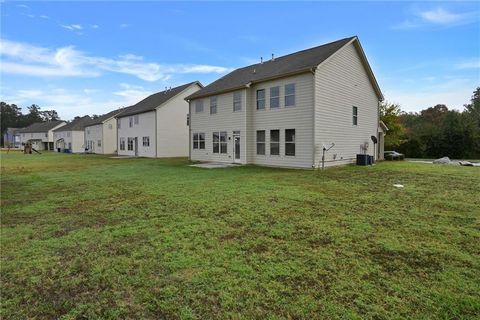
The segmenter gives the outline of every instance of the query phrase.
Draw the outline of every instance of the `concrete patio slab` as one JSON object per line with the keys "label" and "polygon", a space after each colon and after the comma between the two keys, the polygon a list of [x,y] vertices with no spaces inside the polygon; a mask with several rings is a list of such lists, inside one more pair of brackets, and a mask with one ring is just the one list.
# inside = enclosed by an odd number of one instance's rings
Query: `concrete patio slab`
{"label": "concrete patio slab", "polygon": [[237,164],[227,163],[209,162],[207,163],[203,163],[191,165],[189,166],[194,167],[209,169],[225,168],[229,167],[240,166]]}

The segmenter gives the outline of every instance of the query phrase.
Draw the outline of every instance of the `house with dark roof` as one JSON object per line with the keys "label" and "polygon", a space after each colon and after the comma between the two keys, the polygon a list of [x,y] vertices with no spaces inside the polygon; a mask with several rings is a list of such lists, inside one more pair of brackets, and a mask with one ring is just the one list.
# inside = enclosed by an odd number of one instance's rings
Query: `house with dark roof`
{"label": "house with dark roof", "polygon": [[113,154],[117,152],[117,117],[125,110],[122,108],[110,112],[93,119],[89,125],[85,127],[85,139],[87,152],[99,154]]}
{"label": "house with dark roof", "polygon": [[4,133],[3,136],[3,147],[14,148],[20,148],[21,146],[21,135],[18,131],[22,128],[7,128]]}
{"label": "house with dark roof", "polygon": [[37,150],[53,150],[54,146],[54,138],[53,134],[54,130],[63,126],[67,123],[62,120],[58,120],[54,121],[51,121],[34,123],[27,127],[18,130],[19,135],[21,144],[31,143],[32,147]]}
{"label": "house with dark roof", "polygon": [[190,108],[190,147],[189,156],[191,160],[223,162],[285,167],[306,168],[335,165],[352,163],[358,153],[374,155],[374,146],[371,136],[377,136],[379,124],[378,106],[383,96],[358,38],[350,37],[287,55],[264,60],[259,63],[235,70],[187,97]]}
{"label": "house with dark roof", "polygon": [[204,87],[200,82],[196,81],[173,88],[167,89],[149,96],[136,104],[127,108],[117,116],[117,123],[118,155],[138,156],[149,157],[188,157],[189,143],[188,116],[189,105],[184,99]]}
{"label": "house with dark roof", "polygon": [[55,151],[59,152],[78,153],[85,152],[85,146],[86,148],[85,139],[84,128],[89,125],[93,120],[90,116],[85,116],[80,118],[75,119],[70,122],[59,128],[54,130]]}

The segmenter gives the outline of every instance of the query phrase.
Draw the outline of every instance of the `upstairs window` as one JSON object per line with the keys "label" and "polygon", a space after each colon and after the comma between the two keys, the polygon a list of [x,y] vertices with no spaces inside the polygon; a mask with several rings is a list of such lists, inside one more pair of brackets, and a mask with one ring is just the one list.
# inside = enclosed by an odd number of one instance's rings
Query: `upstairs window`
{"label": "upstairs window", "polygon": [[129,117],[129,127],[133,127],[133,117]]}
{"label": "upstairs window", "polygon": [[139,115],[135,115],[134,118],[134,124],[137,125],[139,124]]}
{"label": "upstairs window", "polygon": [[353,106],[352,109],[352,124],[355,126],[359,125],[358,124],[358,108],[355,106]]}
{"label": "upstairs window", "polygon": [[285,107],[291,106],[295,106],[295,84],[289,84],[285,85]]}
{"label": "upstairs window", "polygon": [[210,100],[210,114],[216,114],[217,112],[217,97],[211,97]]}
{"label": "upstairs window", "polygon": [[265,155],[265,130],[260,130],[256,132],[256,147],[257,155]]}
{"label": "upstairs window", "polygon": [[121,119],[118,119],[117,122],[117,129],[120,129],[121,127]]}
{"label": "upstairs window", "polygon": [[280,106],[280,87],[277,86],[275,87],[270,88],[270,108],[279,108]]}
{"label": "upstairs window", "polygon": [[279,155],[280,153],[280,131],[278,130],[270,130],[270,155]]}
{"label": "upstairs window", "polygon": [[241,92],[234,92],[233,95],[233,111],[241,111]]}
{"label": "upstairs window", "polygon": [[295,156],[295,129],[286,129],[285,132],[285,155],[288,156]]}
{"label": "upstairs window", "polygon": [[203,101],[203,99],[195,101],[195,112],[198,113],[203,112],[204,108]]}
{"label": "upstairs window", "polygon": [[256,91],[256,106],[257,110],[264,110],[265,108],[265,89],[261,89]]}

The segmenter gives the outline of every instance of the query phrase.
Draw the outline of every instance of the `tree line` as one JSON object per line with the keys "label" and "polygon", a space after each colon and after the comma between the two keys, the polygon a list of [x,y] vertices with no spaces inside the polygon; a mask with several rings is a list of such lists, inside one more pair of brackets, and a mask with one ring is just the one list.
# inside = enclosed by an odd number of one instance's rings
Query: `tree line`
{"label": "tree line", "polygon": [[27,108],[27,113],[23,114],[21,107],[14,104],[8,104],[4,102],[0,102],[0,116],[1,138],[1,145],[4,145],[3,136],[7,129],[8,128],[23,128],[37,122],[41,122],[59,120],[58,112],[54,110],[42,110],[38,105],[34,104],[28,107]]}
{"label": "tree line", "polygon": [[464,111],[451,110],[445,104],[439,104],[421,111],[408,113],[401,111],[400,105],[386,102],[381,104],[380,111],[380,117],[389,129],[385,137],[385,150],[393,150],[404,153],[406,157],[417,158],[439,158],[445,156],[455,159],[480,159],[480,86],[473,93],[470,103],[464,105]]}

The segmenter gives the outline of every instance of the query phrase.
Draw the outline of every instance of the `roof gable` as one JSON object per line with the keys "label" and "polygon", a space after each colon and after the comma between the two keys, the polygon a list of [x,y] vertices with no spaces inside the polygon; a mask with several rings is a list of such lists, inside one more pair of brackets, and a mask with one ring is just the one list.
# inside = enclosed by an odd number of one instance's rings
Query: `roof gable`
{"label": "roof gable", "polygon": [[201,88],[203,88],[202,84],[197,81],[189,83],[159,92],[151,95],[134,105],[129,107],[125,108],[123,112],[116,117],[118,118],[148,112],[154,110],[161,105],[167,102],[188,88],[193,85],[197,85]]}
{"label": "roof gable", "polygon": [[89,125],[92,121],[92,118],[88,116],[84,116],[84,117],[79,118],[72,121],[66,124],[66,125],[54,130],[55,132],[66,131],[80,131],[84,130],[84,127]]}
{"label": "roof gable", "polygon": [[55,121],[40,122],[34,123],[29,126],[25,128],[19,129],[18,130],[19,133],[32,133],[43,132],[47,132],[52,129],[65,122],[66,121],[60,120],[53,120]]}
{"label": "roof gable", "polygon": [[260,63],[237,69],[210,84],[186,98],[189,100],[239,89],[252,83],[256,83],[268,80],[310,71],[332,55],[346,44],[353,40],[355,36],[343,39],[316,47],[300,51]]}

